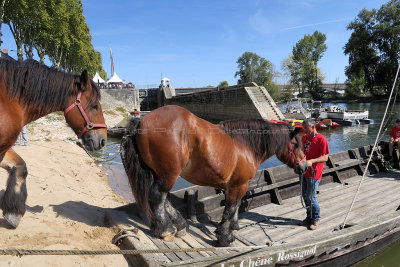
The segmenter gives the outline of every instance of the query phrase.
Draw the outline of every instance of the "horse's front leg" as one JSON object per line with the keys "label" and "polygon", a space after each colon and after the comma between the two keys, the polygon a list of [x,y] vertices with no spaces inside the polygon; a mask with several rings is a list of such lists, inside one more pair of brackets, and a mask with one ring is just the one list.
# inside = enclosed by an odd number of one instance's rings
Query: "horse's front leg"
{"label": "horse's front leg", "polygon": [[1,208],[3,211],[3,215],[5,219],[12,227],[16,228],[19,224],[21,217],[25,214],[26,208],[25,204],[27,197],[26,176],[27,178],[28,173],[25,161],[11,148],[0,156],[0,167],[1,167],[7,170],[9,174],[7,182],[7,187],[5,193],[2,198],[1,203]]}
{"label": "horse's front leg", "polygon": [[235,239],[232,234],[232,230],[238,230],[238,209],[241,203],[241,199],[247,190],[247,183],[238,187],[228,188],[226,192],[226,202],[221,222],[219,223],[215,232],[220,245],[223,246],[229,246]]}
{"label": "horse's front leg", "polygon": [[167,241],[173,239],[178,229],[173,225],[169,216],[165,208],[165,203],[168,192],[164,191],[157,180],[156,180],[151,187],[150,192],[149,204],[152,211],[152,215],[150,226],[150,231],[153,236],[156,237],[165,239]]}
{"label": "horse's front leg", "polygon": [[237,230],[241,229],[239,227],[238,218],[238,214],[240,205],[240,201],[237,209],[232,220],[231,227],[232,230]]}
{"label": "horse's front leg", "polygon": [[240,201],[239,203],[227,204],[225,206],[221,222],[219,223],[215,232],[219,243],[222,246],[229,246],[235,239],[233,235],[232,234],[232,227],[231,227],[236,211],[237,210],[239,206]]}

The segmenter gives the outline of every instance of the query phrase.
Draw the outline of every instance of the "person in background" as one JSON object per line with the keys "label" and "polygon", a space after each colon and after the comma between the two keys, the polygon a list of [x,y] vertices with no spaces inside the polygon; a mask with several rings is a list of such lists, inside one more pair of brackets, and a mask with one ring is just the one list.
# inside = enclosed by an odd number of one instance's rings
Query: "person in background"
{"label": "person in background", "polygon": [[17,145],[21,145],[21,134],[22,136],[23,142],[24,144],[23,145],[25,146],[29,146],[29,142],[27,134],[26,126],[25,125],[22,129],[21,133],[18,136],[17,140],[15,144]]}
{"label": "person in background", "polygon": [[136,108],[135,110],[134,108],[133,115],[135,118],[140,118],[140,110],[139,112]]}
{"label": "person in background", "polygon": [[[316,230],[320,222],[320,208],[317,200],[316,195],[322,176],[323,167],[325,162],[328,161],[329,148],[327,140],[323,135],[317,132],[315,122],[315,121],[308,119],[303,121],[303,126],[305,134],[303,135],[302,140],[303,149],[308,165],[310,166],[303,175],[302,186],[302,196],[306,205],[307,213],[306,211],[307,217],[299,225],[306,226],[311,230]],[[314,170],[314,176],[313,178],[312,167]]]}
{"label": "person in background", "polygon": [[394,144],[397,144],[398,148],[400,148],[400,118],[399,118],[397,119],[396,120],[396,125],[392,128],[390,133],[389,148],[389,156],[388,160],[391,161],[392,161],[393,157],[393,150]]}

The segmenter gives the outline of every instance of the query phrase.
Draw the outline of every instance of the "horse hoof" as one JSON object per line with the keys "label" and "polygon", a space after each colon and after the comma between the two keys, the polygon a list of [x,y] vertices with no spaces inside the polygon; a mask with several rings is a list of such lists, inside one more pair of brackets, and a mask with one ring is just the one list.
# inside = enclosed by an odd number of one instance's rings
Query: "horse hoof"
{"label": "horse hoof", "polygon": [[230,242],[223,240],[218,240],[219,246],[223,247],[227,247],[231,246],[231,245],[233,242],[234,241]]}
{"label": "horse hoof", "polygon": [[239,230],[240,228],[238,224],[236,223],[231,225],[231,230]]}
{"label": "horse hoof", "polygon": [[4,215],[4,219],[14,228],[17,228],[20,222],[21,217],[22,216],[17,214],[11,213],[9,213]]}
{"label": "horse hoof", "polygon": [[180,238],[186,235],[187,231],[186,233],[186,228],[184,228],[178,231],[177,232],[175,235],[176,237]]}
{"label": "horse hoof", "polygon": [[168,235],[163,237],[162,237],[164,241],[171,242],[173,241],[175,236],[173,235]]}

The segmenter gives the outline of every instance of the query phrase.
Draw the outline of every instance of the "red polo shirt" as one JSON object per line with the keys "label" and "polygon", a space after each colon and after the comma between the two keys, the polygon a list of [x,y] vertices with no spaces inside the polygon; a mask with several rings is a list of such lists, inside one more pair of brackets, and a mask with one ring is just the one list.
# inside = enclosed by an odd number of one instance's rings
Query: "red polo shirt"
{"label": "red polo shirt", "polygon": [[390,133],[390,136],[394,138],[395,139],[399,138],[400,136],[400,127],[397,127],[397,125],[393,127]]}
{"label": "red polo shirt", "polygon": [[[329,154],[329,148],[327,140],[322,134],[318,133],[314,137],[304,134],[302,138],[303,149],[307,160],[317,158],[325,154]],[[324,165],[324,162],[320,163],[315,163],[311,166],[314,168],[315,176],[316,181],[321,179]],[[312,179],[312,173],[311,168],[308,168],[304,176]]]}

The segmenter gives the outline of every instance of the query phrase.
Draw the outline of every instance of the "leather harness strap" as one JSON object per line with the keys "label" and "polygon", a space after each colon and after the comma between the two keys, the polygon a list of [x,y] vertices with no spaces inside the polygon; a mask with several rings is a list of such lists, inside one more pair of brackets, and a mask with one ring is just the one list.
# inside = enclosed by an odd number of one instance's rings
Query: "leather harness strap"
{"label": "leather harness strap", "polygon": [[79,139],[85,132],[94,128],[107,128],[107,125],[105,124],[95,124],[90,121],[83,108],[81,104],[81,98],[82,92],[79,92],[76,99],[73,104],[72,104],[67,108],[66,108],[64,112],[64,116],[66,116],[68,112],[72,110],[75,106],[77,106],[86,123],[86,125],[84,129],[77,135]]}

